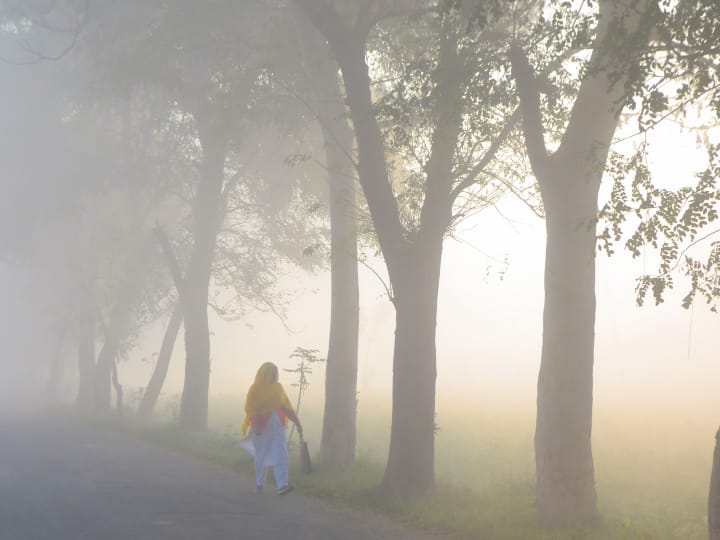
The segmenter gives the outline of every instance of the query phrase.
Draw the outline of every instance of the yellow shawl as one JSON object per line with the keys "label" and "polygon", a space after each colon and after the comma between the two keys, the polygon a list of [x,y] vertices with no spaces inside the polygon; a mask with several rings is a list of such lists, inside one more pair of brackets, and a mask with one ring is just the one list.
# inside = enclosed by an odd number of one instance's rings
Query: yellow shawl
{"label": "yellow shawl", "polygon": [[[253,417],[261,417],[272,413],[282,407],[286,408],[289,412],[294,410],[281,384],[277,382],[278,374],[278,369],[276,365],[270,362],[266,362],[259,369],[256,375],[255,382],[250,387],[246,397],[245,410],[246,416],[242,426],[242,430],[243,436],[246,436]],[[284,414],[280,416],[286,426],[287,424],[287,419]]]}

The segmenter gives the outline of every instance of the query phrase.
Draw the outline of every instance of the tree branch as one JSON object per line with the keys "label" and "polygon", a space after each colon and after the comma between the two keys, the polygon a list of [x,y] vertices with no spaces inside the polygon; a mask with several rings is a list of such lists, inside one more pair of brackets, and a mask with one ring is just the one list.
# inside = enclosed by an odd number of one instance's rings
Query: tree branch
{"label": "tree branch", "polygon": [[443,23],[437,66],[433,75],[437,83],[435,91],[437,119],[432,135],[431,146],[426,168],[425,195],[420,214],[420,234],[443,235],[451,219],[452,207],[452,173],[455,153],[461,128],[463,108],[462,92],[463,74],[465,66],[462,58],[458,52],[458,36],[450,26]]}
{"label": "tree branch", "polygon": [[391,285],[388,285],[379,273],[373,268],[364,260],[358,257],[357,256],[356,260],[372,272],[380,282],[384,288],[389,299],[391,303],[395,304],[395,299],[392,290]]}
{"label": "tree branch", "polygon": [[185,293],[184,290],[184,280],[181,269],[168,238],[162,227],[158,224],[154,229],[154,232],[159,241],[166,259],[171,275],[181,301],[182,302]]}
{"label": "tree branch", "polygon": [[454,202],[462,191],[466,189],[475,182],[477,177],[481,174],[494,158],[499,150],[516,126],[521,117],[519,106],[510,117],[503,128],[480,160],[465,177],[454,189],[451,194],[451,202]]}
{"label": "tree branch", "polygon": [[523,130],[528,155],[533,172],[537,178],[543,177],[548,165],[548,155],[544,140],[544,132],[541,115],[539,87],[534,73],[525,54],[517,44],[512,44],[509,54],[512,68],[512,74],[515,79],[520,103],[519,107],[522,117]]}
{"label": "tree branch", "polygon": [[30,46],[24,39],[20,47],[33,58],[22,61],[15,61],[4,57],[0,57],[0,62],[16,66],[23,66],[35,64],[44,61],[58,61],[65,57],[77,44],[80,34],[86,25],[88,20],[89,0],[85,1],[83,13],[79,17],[79,23],[73,28],[58,28],[50,25],[32,16],[32,15],[21,10],[21,15],[25,15],[32,25],[53,33],[64,33],[71,34],[71,41],[57,53],[49,55],[37,50]]}
{"label": "tree branch", "polygon": [[675,263],[665,272],[660,273],[652,277],[651,279],[659,279],[664,278],[672,274],[679,266],[684,259],[683,258],[689,250],[713,236],[720,234],[720,229],[716,229],[693,241],[677,254]]}
{"label": "tree branch", "polygon": [[534,214],[541,219],[545,219],[546,217],[543,212],[541,207],[537,207],[535,206],[523,196],[523,194],[514,187],[511,182],[509,182],[493,172],[489,171],[484,173],[498,181],[504,185],[512,194],[529,208],[532,212]]}

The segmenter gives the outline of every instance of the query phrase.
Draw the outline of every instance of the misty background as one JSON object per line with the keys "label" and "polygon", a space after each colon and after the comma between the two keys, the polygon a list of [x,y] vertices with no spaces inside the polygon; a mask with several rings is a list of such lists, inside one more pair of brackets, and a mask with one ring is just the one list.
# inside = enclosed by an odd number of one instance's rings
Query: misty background
{"label": "misty background", "polygon": [[[193,2],[30,0],[0,2],[0,408],[48,411],[128,433],[206,442],[209,448],[235,456],[228,443],[240,434],[246,393],[261,363],[275,362],[292,401],[303,390],[300,415],[321,472],[304,486],[333,501],[344,488],[348,503],[383,494],[374,510],[392,514],[399,500],[401,518],[427,522],[461,532],[496,531],[494,518],[476,525],[468,507],[496,501],[507,538],[595,524],[605,514],[616,533],[698,539],[717,515],[720,536],[720,493],[707,499],[720,401],[717,225],[719,203],[720,13],[714,0],[693,3],[644,0],[558,1],[273,0]],[[452,487],[460,518],[438,505],[418,511],[412,504],[434,504]],[[312,361],[306,387],[296,383],[302,355]]]}

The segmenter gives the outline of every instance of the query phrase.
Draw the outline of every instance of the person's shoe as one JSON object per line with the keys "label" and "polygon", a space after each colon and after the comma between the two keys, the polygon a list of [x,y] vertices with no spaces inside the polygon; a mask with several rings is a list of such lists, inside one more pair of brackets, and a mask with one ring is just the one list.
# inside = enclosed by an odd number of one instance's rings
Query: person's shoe
{"label": "person's shoe", "polygon": [[291,485],[287,485],[278,489],[277,493],[281,496],[285,495],[293,491],[295,486]]}
{"label": "person's shoe", "polygon": [[263,486],[256,486],[256,493],[259,494],[263,494]]}

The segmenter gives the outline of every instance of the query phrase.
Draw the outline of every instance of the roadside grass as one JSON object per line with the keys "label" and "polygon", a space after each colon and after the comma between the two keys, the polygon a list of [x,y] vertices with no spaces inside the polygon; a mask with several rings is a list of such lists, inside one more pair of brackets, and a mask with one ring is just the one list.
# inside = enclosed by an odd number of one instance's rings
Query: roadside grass
{"label": "roadside grass", "polygon": [[[626,417],[599,414],[596,418],[595,457],[599,505],[602,517],[594,527],[559,529],[544,527],[537,522],[534,510],[534,488],[531,419],[530,411],[518,411],[503,418],[474,418],[473,429],[468,430],[465,422],[443,424],[437,438],[437,489],[429,496],[413,500],[384,498],[376,491],[383,474],[382,460],[386,445],[384,423],[388,420],[378,413],[359,421],[359,456],[354,466],[341,473],[316,468],[312,475],[302,475],[297,462],[293,464],[292,481],[302,493],[342,506],[388,516],[411,527],[434,531],[450,538],[470,538],[484,540],[703,540],[707,538],[706,519],[706,493],[711,451],[711,421],[689,425],[681,416],[664,420],[663,429],[648,425],[641,431]],[[234,444],[239,424],[235,400],[220,400],[211,407],[211,429],[203,435],[187,435],[171,421],[139,422],[131,418],[106,417],[90,420],[97,426],[123,432],[173,452],[199,459],[235,471],[251,480],[253,468],[251,458]],[[312,451],[317,449],[319,429],[306,426]],[[320,411],[307,410],[307,418]]]}

